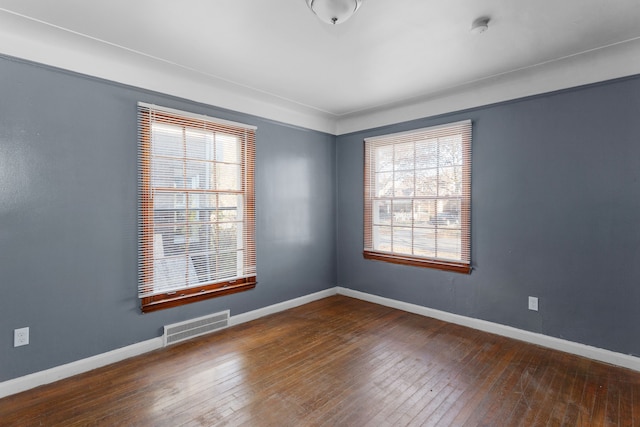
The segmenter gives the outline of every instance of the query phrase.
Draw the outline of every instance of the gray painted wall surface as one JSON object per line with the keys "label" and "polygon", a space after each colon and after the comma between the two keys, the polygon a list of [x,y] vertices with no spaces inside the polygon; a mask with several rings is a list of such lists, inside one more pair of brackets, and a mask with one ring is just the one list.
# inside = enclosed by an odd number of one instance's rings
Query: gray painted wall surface
{"label": "gray painted wall surface", "polygon": [[[137,89],[0,57],[0,382],[160,336],[163,325],[228,309],[234,315],[326,289],[336,285],[335,232],[335,137]],[[254,290],[148,314],[140,314],[137,297],[136,182],[137,101],[199,113],[258,126],[256,172],[258,285]],[[13,349],[13,329],[30,326],[31,344]]]}
{"label": "gray painted wall surface", "polygon": [[[163,325],[226,309],[238,314],[338,285],[395,299],[499,323],[633,355],[640,355],[640,262],[640,181],[640,120],[640,78],[627,79],[341,136],[335,137],[116,84],[0,57],[0,382],[159,336]],[[145,315],[140,314],[136,294],[136,105],[138,100],[258,126],[256,175],[258,260],[258,285],[255,290]],[[472,235],[473,274],[465,275],[363,260],[362,255],[362,138],[469,118],[473,120]],[[12,348],[13,328],[31,327],[31,345]],[[527,311],[527,295],[540,297],[540,312]]]}
{"label": "gray painted wall surface", "polygon": [[[636,77],[511,102],[337,137],[338,167],[338,285],[394,299],[502,324],[640,357],[640,78]],[[470,118],[473,122],[472,209],[472,275],[467,275],[363,260],[363,218],[363,138]],[[539,312],[527,311],[528,295],[539,297]]]}

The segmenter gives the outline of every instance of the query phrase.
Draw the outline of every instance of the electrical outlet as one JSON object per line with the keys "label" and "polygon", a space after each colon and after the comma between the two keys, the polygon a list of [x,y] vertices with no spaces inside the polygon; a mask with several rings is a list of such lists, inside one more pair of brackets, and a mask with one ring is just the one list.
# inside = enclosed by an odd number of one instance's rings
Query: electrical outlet
{"label": "electrical outlet", "polygon": [[14,332],[14,347],[24,346],[29,344],[29,327],[24,327],[26,328],[15,329]]}
{"label": "electrical outlet", "polygon": [[538,311],[538,299],[537,297],[529,296],[528,299],[528,306],[529,310]]}

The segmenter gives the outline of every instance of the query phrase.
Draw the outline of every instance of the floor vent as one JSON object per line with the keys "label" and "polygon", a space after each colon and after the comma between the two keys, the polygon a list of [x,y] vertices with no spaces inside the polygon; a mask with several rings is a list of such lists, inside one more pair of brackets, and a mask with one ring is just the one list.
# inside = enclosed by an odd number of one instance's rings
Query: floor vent
{"label": "floor vent", "polygon": [[164,326],[164,330],[163,341],[165,346],[179,342],[225,328],[229,325],[230,310],[226,310],[218,313],[169,325]]}

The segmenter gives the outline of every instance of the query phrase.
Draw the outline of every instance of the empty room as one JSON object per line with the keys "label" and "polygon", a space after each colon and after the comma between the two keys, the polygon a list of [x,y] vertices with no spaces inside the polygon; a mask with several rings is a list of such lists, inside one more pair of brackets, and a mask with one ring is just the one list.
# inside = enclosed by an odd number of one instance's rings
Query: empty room
{"label": "empty room", "polygon": [[640,426],[640,3],[636,0],[582,0],[519,2],[504,0],[298,0],[94,1],[0,0],[0,426]]}

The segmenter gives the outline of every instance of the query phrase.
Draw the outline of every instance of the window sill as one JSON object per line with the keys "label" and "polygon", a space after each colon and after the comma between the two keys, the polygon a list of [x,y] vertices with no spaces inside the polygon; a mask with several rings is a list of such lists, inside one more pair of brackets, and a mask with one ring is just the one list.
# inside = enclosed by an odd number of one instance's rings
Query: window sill
{"label": "window sill", "polygon": [[230,282],[226,282],[188,289],[169,294],[165,293],[142,298],[141,311],[146,313],[187,304],[221,296],[246,291],[255,288],[257,282],[255,276],[250,278],[240,279]]}
{"label": "window sill", "polygon": [[395,255],[370,251],[364,251],[363,255],[365,259],[375,260],[404,265],[415,266],[420,267],[437,269],[447,271],[451,271],[464,274],[470,274],[472,269],[469,264],[452,262],[440,261],[432,260],[409,256]]}

